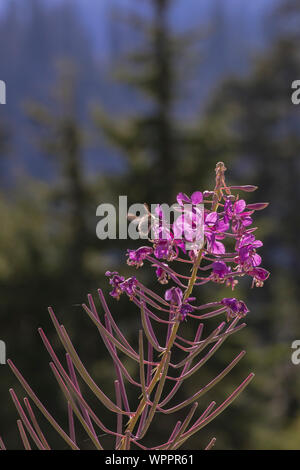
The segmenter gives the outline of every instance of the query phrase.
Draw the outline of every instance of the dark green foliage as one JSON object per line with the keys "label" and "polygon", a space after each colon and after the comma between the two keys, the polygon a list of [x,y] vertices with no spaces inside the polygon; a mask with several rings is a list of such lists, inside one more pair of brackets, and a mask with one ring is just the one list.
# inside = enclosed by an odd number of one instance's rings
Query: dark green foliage
{"label": "dark green foliage", "polygon": [[[273,274],[263,291],[252,291],[247,298],[243,282],[234,295],[245,300],[250,309],[247,329],[228,342],[213,362],[208,363],[204,384],[243,347],[249,352],[232,376],[209,399],[218,401],[236,385],[244,371],[254,370],[256,379],[235,404],[214,422],[203,435],[190,441],[190,448],[199,448],[214,434],[217,438],[216,448],[300,448],[299,367],[290,363],[290,346],[300,330],[299,318],[299,155],[300,145],[299,130],[300,108],[291,104],[291,82],[300,78],[299,11],[298,1],[283,1],[272,21],[276,30],[270,48],[263,52],[245,78],[227,81],[216,93],[197,121],[184,119],[181,106],[191,78],[191,65],[202,66],[199,55],[194,65],[194,34],[175,34],[168,20],[173,1],[168,0],[149,0],[151,19],[129,14],[130,27],[135,36],[135,44],[127,55],[127,64],[115,64],[115,69],[135,105],[116,116],[100,106],[95,110],[95,123],[112,145],[104,155],[112,156],[114,146],[122,151],[126,172],[88,177],[85,168],[87,141],[81,113],[72,107],[74,100],[66,98],[74,83],[73,77],[66,82],[52,106],[30,105],[30,116],[35,119],[34,135],[40,146],[25,146],[22,150],[28,159],[34,151],[39,162],[47,161],[55,176],[49,184],[20,175],[12,191],[2,190],[0,198],[1,235],[0,250],[1,339],[6,341],[8,352],[47,403],[56,387],[45,365],[48,359],[36,331],[39,326],[49,329],[46,308],[51,303],[65,323],[96,380],[111,383],[112,371],[99,343],[87,326],[79,306],[87,292],[106,287],[105,269],[118,269],[122,250],[131,242],[97,241],[95,233],[97,204],[116,201],[119,194],[127,194],[129,202],[171,202],[178,191],[204,190],[212,184],[208,177],[217,160],[233,163],[232,183],[243,180],[260,186],[255,198],[272,203],[259,222],[261,235],[265,242],[265,265]],[[5,23],[1,22],[1,61],[11,64],[10,57],[26,45],[31,51],[31,66],[19,60],[17,68],[9,67],[7,78],[13,86],[17,75],[23,74],[26,97],[36,99],[39,92],[32,84],[32,76],[38,73],[47,78],[42,84],[49,90],[55,75],[54,62],[60,52],[72,57],[77,53],[84,68],[91,71],[86,38],[69,41],[68,30],[77,28],[70,5],[65,7],[65,15],[49,18],[37,2],[31,1],[31,19],[26,30],[21,29],[16,7],[12,1]],[[1,369],[0,401],[10,405],[1,407],[1,433],[11,448],[16,447],[16,416],[7,391],[14,380],[3,365]],[[13,111],[15,129],[1,125],[0,135],[1,169],[5,163],[7,134],[18,133],[25,121],[20,118],[22,93],[17,89]],[[118,308],[120,325],[129,335],[137,329],[137,317],[121,299]],[[172,425],[166,418],[157,422],[157,437]],[[61,397],[57,394],[57,418],[63,423],[65,419]],[[196,384],[182,392],[182,400],[200,386]],[[203,293],[203,301],[211,300],[213,293],[207,288]],[[51,34],[57,20],[60,25],[60,37]],[[222,30],[217,30],[216,47],[222,43]],[[230,296],[231,292],[225,289],[219,296]],[[193,322],[185,326],[193,334]],[[70,62],[66,73],[73,71]],[[103,158],[101,145],[98,158]],[[1,173],[0,182],[7,182]],[[215,23],[222,25],[221,17]],[[116,86],[111,78],[110,87]]]}

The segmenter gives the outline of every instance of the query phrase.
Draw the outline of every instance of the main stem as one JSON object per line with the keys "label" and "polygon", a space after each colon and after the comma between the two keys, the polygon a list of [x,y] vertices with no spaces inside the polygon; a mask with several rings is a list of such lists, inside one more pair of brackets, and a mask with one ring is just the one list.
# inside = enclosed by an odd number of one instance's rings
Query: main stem
{"label": "main stem", "polygon": [[[148,395],[150,395],[160,378],[165,362],[167,356],[173,346],[180,323],[180,319],[179,316],[172,328],[171,333],[166,348],[163,353],[161,360],[149,385],[147,391]],[[222,193],[221,186],[226,187],[224,179],[225,165],[221,162],[219,162],[216,167],[216,185],[214,190],[215,194],[212,211],[217,211],[218,205]],[[194,263],[191,276],[186,290],[184,294],[184,300],[187,300],[191,295],[196,279],[198,270],[202,259],[204,248],[204,243]],[[126,432],[132,433],[137,422],[147,403],[147,402],[143,396],[134,415],[130,420],[126,428]],[[119,450],[125,450],[125,436],[121,440]]]}
{"label": "main stem", "polygon": [[[171,332],[166,348],[163,353],[161,360],[149,385],[146,392],[150,395],[159,380],[165,363],[166,357],[170,351],[174,343],[176,336],[180,323],[180,319],[177,319],[172,328]],[[191,277],[187,288],[184,295],[184,300],[186,300],[190,295],[192,291],[194,284],[196,280],[196,277],[203,253],[203,247],[199,253],[197,258],[194,264]],[[126,431],[130,431],[132,433],[137,422],[147,403],[144,397],[143,397],[134,415],[130,420],[126,429]],[[124,450],[125,439],[123,437],[120,444],[120,450]]]}

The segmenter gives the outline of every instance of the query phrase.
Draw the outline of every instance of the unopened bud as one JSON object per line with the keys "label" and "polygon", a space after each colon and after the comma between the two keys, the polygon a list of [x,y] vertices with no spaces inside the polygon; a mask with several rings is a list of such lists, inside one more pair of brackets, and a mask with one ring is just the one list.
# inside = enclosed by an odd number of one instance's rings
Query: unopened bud
{"label": "unopened bud", "polygon": [[258,187],[253,185],[244,185],[240,186],[230,186],[230,189],[237,190],[241,190],[247,192],[252,192],[259,188]]}
{"label": "unopened bud", "polygon": [[268,208],[269,203],[252,203],[254,204],[249,204],[247,205],[247,209],[254,210],[262,210],[266,208],[267,206]]}

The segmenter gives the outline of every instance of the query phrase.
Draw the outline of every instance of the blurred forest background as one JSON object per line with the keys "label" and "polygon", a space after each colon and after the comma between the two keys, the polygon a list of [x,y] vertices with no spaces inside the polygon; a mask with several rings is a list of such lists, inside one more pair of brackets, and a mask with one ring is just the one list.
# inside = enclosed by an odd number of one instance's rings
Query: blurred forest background
{"label": "blurred forest background", "polygon": [[[70,333],[89,370],[108,393],[112,393],[113,373],[100,341],[80,307],[88,292],[95,293],[98,286],[108,292],[105,270],[119,270],[126,275],[133,272],[125,263],[125,249],[138,246],[132,241],[101,241],[96,238],[96,207],[103,202],[118,203],[118,196],[126,193],[129,202],[173,202],[177,192],[209,189],[213,186],[215,162],[222,160],[227,164],[229,181],[234,184],[258,184],[259,190],[247,200],[272,202],[270,207],[256,219],[263,242],[264,267],[273,273],[263,289],[239,288],[235,297],[244,299],[250,309],[247,328],[228,341],[198,375],[200,384],[217,371],[242,348],[247,350],[246,358],[208,398],[221,402],[250,371],[256,372],[256,378],[236,402],[188,444],[191,449],[203,448],[212,436],[217,436],[216,449],[300,449],[300,368],[291,362],[291,343],[300,336],[299,243],[300,108],[291,103],[291,83],[300,77],[300,3],[296,0],[107,0],[2,0],[0,11],[0,79],[7,82],[7,105],[0,107],[0,337],[7,344],[7,356],[13,359],[59,422],[66,424],[67,416],[63,399],[48,366],[48,358],[36,329],[42,325],[57,345],[47,314],[47,306],[52,305]],[[17,383],[6,365],[0,365],[0,432],[9,448],[21,448],[16,424],[16,412],[9,398],[8,388]],[[130,338],[136,334],[140,315],[130,303],[108,300],[115,317]],[[203,288],[201,296],[208,301],[230,296],[230,290]],[[165,418],[153,430],[153,446],[170,430],[170,421]],[[149,286],[153,282],[148,270],[138,273]],[[199,384],[188,384],[182,394],[189,396]],[[56,448],[64,448],[64,444],[53,435],[51,441]],[[81,447],[90,448],[89,440],[83,435]]]}

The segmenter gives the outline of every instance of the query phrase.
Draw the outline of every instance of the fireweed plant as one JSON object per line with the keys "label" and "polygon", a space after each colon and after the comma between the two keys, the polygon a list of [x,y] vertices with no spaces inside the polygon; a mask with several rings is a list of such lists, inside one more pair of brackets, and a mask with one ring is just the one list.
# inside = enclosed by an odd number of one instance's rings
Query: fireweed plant
{"label": "fireweed plant", "polygon": [[[233,290],[241,276],[248,276],[252,281],[252,286],[261,287],[270,274],[261,266],[261,257],[256,251],[263,243],[255,238],[252,217],[255,211],[267,207],[267,203],[247,204],[236,191],[253,192],[256,186],[227,186],[225,180],[225,165],[221,162],[216,165],[216,183],[213,191],[195,192],[189,197],[181,192],[177,197],[180,216],[171,224],[167,224],[159,205],[157,212],[160,223],[157,228],[155,239],[148,240],[150,245],[127,251],[127,261],[130,266],[141,268],[146,261],[152,265],[159,283],[166,285],[164,295],[160,295],[146,287],[134,276],[126,279],[117,272],[106,272],[112,289],[110,295],[116,299],[125,294],[140,312],[142,328],[138,332],[138,346],[134,349],[129,343],[113,317],[101,290],[97,291],[104,312],[98,313],[92,296],[88,294],[88,303],[83,305],[84,310],[96,327],[112,359],[116,374],[115,387],[115,398],[109,397],[99,388],[81,361],[64,326],[60,324],[51,307],[49,312],[57,333],[66,353],[66,365],[61,363],[42,329],[38,331],[51,358],[50,367],[67,402],[69,429],[64,431],[44,406],[11,360],[6,361],[28,395],[21,404],[14,390],[10,388],[10,393],[19,415],[17,424],[24,447],[30,450],[32,445],[42,450],[50,450],[50,445],[43,432],[32,407],[32,402],[71,449],[78,450],[79,445],[75,427],[80,423],[96,449],[103,450],[101,435],[110,435],[116,450],[140,449],[147,450],[144,439],[155,416],[174,414],[174,426],[163,443],[159,443],[150,449],[164,450],[178,449],[193,435],[209,423],[233,402],[253,378],[252,372],[218,407],[214,401],[196,417],[199,399],[230,372],[244,355],[244,350],[217,376],[193,395],[178,404],[176,393],[216,352],[227,338],[244,327],[245,323],[239,324],[249,311],[243,301],[231,296],[199,306],[194,288],[209,283],[227,286]],[[97,400],[116,416],[116,429],[109,429],[88,403],[81,389],[85,383]],[[199,204],[204,204],[204,235],[202,245],[195,244],[194,249],[186,251],[185,242],[197,241],[197,221]],[[182,327],[189,321],[196,321],[198,326],[192,340],[182,335]],[[204,322],[214,317],[221,318],[221,323],[204,336]],[[127,394],[129,383],[136,389],[137,407],[131,408]],[[125,365],[124,356],[136,363],[136,377],[132,377]],[[176,413],[186,408],[186,417],[181,420],[176,420]],[[179,228],[184,226],[186,239],[176,238]],[[164,329],[164,342],[158,340],[158,326]],[[207,444],[206,449],[212,448],[215,442],[215,437]],[[188,275],[179,273],[185,265]],[[0,447],[5,450],[5,444],[0,437]],[[230,252],[225,248],[228,244],[232,247]]]}

